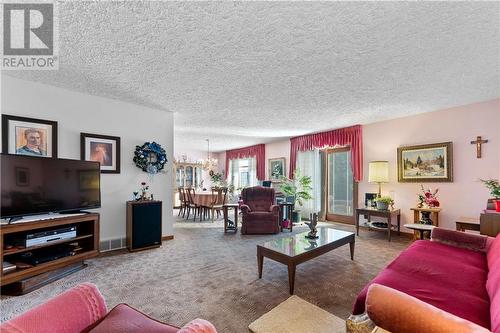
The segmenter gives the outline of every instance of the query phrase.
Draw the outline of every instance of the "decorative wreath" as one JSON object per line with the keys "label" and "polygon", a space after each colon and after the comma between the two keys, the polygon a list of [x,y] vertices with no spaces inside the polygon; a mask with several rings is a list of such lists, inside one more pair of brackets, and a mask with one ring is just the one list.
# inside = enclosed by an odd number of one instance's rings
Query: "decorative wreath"
{"label": "decorative wreath", "polygon": [[166,152],[160,145],[155,142],[146,142],[141,146],[136,146],[133,160],[136,166],[146,172],[151,174],[155,174],[161,171],[164,167],[167,160]]}

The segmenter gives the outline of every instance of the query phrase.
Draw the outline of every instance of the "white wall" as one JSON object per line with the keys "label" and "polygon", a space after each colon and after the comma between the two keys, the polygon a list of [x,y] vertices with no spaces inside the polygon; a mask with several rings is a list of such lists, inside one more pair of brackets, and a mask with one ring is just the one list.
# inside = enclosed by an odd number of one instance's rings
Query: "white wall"
{"label": "white wall", "polygon": [[[171,113],[110,99],[88,95],[38,83],[16,79],[2,74],[1,99],[1,113],[58,121],[58,157],[63,158],[80,159],[80,132],[117,136],[121,137],[121,174],[101,174],[101,188],[102,206],[98,211],[101,215],[100,225],[101,240],[121,238],[126,235],[126,219],[125,202],[131,199],[132,192],[138,189],[141,181],[147,181],[151,186],[151,191],[157,200],[163,200],[163,236],[173,235],[172,193],[173,185],[172,168],[173,146],[173,114]],[[135,166],[132,160],[136,145],[141,145],[147,141],[156,141],[166,150],[168,162],[165,168],[168,173],[155,175],[151,183],[148,175]]]}

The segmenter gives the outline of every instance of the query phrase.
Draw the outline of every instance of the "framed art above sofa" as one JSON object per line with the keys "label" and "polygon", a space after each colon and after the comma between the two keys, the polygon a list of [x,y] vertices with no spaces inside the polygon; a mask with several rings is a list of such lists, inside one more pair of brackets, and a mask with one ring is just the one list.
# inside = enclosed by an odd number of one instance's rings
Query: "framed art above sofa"
{"label": "framed art above sofa", "polygon": [[397,159],[398,167],[398,182],[453,182],[453,146],[452,142],[439,143],[399,147],[397,151],[398,155]]}

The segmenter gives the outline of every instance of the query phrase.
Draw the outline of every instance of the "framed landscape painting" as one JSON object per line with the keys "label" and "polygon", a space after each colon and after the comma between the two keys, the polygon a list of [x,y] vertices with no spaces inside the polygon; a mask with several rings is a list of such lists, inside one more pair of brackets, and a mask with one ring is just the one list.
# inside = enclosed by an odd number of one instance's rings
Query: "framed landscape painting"
{"label": "framed landscape painting", "polygon": [[100,163],[101,173],[120,173],[120,137],[85,133],[81,133],[81,160],[96,161]]}
{"label": "framed landscape painting", "polygon": [[286,176],[285,167],[285,163],[286,159],[283,157],[284,158],[279,158],[269,159],[268,161],[269,173],[269,177],[270,179],[275,181],[280,180],[282,176]]}
{"label": "framed landscape painting", "polygon": [[452,142],[439,143],[413,146],[398,147],[398,182],[453,182],[453,147]]}
{"label": "framed landscape painting", "polygon": [[57,158],[57,122],[55,121],[7,115],[2,115],[2,149],[3,153],[53,158]]}

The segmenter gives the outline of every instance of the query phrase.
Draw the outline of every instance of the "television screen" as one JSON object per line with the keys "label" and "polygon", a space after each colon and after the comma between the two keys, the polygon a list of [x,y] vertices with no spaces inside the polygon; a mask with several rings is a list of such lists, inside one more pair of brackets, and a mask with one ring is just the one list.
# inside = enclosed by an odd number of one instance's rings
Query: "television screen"
{"label": "television screen", "polygon": [[1,181],[0,185],[1,193],[1,207],[0,214],[2,218],[7,218],[27,215],[95,208],[100,207],[100,168],[98,162],[25,156],[20,155],[0,154]]}

